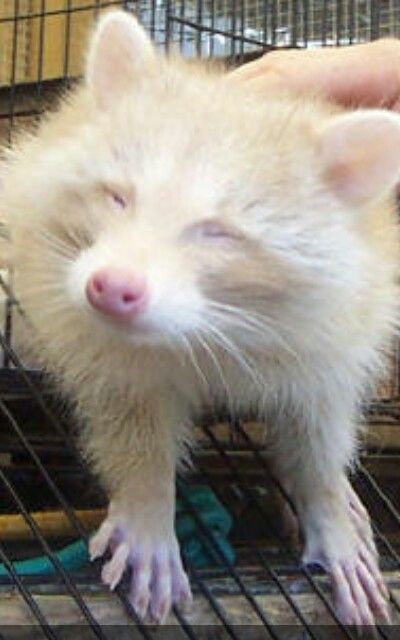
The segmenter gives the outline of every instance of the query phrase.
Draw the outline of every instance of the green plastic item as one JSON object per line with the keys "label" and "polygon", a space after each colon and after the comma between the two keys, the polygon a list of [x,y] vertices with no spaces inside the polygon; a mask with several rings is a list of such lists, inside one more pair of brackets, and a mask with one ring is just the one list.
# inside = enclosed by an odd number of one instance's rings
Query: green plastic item
{"label": "green plastic item", "polygon": [[[219,501],[212,490],[206,486],[194,486],[186,487],[179,482],[179,492],[185,497],[177,499],[175,527],[183,558],[196,568],[203,568],[209,566],[223,565],[224,563],[233,564],[235,560],[235,553],[228,539],[233,523],[231,515]],[[212,537],[216,545],[220,550],[220,554],[216,551],[214,545],[209,541],[207,536],[201,535],[201,526],[197,524],[195,516],[190,513],[192,509]],[[186,502],[190,503],[191,509],[186,508]]]}
{"label": "green plastic item", "polygon": [[[89,561],[89,557],[86,542],[82,540],[78,540],[55,553],[55,555],[66,571],[72,571],[79,570]],[[30,559],[22,560],[13,562],[13,567],[18,575],[33,575],[37,576],[44,575],[50,575],[56,573],[56,569],[50,559],[46,556],[40,556]],[[0,564],[0,577],[10,576],[4,564]]]}
{"label": "green plastic item", "polygon": [[[175,526],[183,558],[196,569],[219,565],[225,562],[233,564],[235,560],[235,553],[228,540],[228,536],[232,527],[232,518],[230,514],[219,501],[213,492],[209,487],[200,485],[185,487],[180,482],[179,491],[185,498],[177,500]],[[58,560],[66,571],[77,571],[89,563],[89,558],[86,541],[79,540],[54,553]],[[48,575],[56,573],[56,569],[50,559],[46,556],[41,556],[29,559],[12,562],[15,572],[19,575],[29,575],[33,576]],[[198,518],[213,538],[221,553],[216,552],[212,543],[201,534],[201,530],[196,521],[196,517],[190,512],[194,510]],[[0,564],[0,577],[9,576],[9,572],[4,564]]]}

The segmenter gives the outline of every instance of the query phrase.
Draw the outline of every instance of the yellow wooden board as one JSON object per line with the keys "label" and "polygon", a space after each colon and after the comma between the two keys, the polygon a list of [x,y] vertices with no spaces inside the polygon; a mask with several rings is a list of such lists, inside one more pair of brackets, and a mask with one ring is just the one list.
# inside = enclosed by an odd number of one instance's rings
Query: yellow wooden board
{"label": "yellow wooden board", "polygon": [[[15,83],[32,83],[44,80],[52,80],[66,76],[77,76],[82,72],[84,57],[88,34],[96,17],[101,10],[101,3],[94,0],[21,0],[17,3],[13,0],[1,0],[0,7],[0,86],[9,86]],[[18,4],[18,16],[14,11]]]}
{"label": "yellow wooden board", "polygon": [[[23,82],[26,78],[26,62],[28,54],[27,48],[29,41],[28,33],[29,29],[29,25],[27,20],[15,21],[16,16],[15,11],[16,5],[15,0],[3,0],[0,4],[0,86],[9,85],[15,82]],[[19,5],[19,13],[22,15],[29,14],[31,0],[20,0]]]}

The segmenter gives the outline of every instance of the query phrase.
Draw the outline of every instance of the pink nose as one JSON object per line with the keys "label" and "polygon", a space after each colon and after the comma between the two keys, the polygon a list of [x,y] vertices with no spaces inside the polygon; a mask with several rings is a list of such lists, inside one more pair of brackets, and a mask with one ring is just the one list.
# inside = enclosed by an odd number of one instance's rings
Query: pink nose
{"label": "pink nose", "polygon": [[144,310],[147,304],[147,288],[144,280],[135,276],[129,272],[112,268],[104,268],[94,273],[89,279],[86,286],[86,294],[88,302],[97,310],[112,317],[117,320],[124,321],[129,321],[135,317]]}

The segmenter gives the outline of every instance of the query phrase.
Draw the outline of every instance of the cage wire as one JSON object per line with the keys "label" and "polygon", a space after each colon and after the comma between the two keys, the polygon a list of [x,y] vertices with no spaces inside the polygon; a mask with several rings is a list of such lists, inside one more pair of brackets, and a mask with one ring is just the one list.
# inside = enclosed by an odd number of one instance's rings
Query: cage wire
{"label": "cage wire", "polygon": [[[13,322],[29,322],[13,295],[10,275],[4,267],[0,275],[1,295],[0,446],[0,560],[5,567],[0,579],[0,637],[14,637],[15,629],[25,626],[27,637],[63,638],[69,625],[79,625],[79,637],[104,639],[116,636],[154,638],[156,631],[139,620],[129,603],[125,582],[111,595],[100,584],[98,563],[68,572],[57,552],[70,540],[87,539],[107,502],[91,477],[74,444],[74,427],[65,404],[54,394],[39,371],[26,368],[13,341]],[[331,604],[325,576],[300,565],[300,549],[283,535],[277,516],[289,504],[287,495],[271,474],[265,457],[264,427],[248,420],[232,422],[222,415],[197,425],[198,439],[202,442],[193,471],[178,488],[178,497],[197,525],[198,536],[213,550],[214,564],[202,570],[187,563],[196,603],[191,615],[173,609],[171,621],[178,636],[192,640],[216,632],[218,637],[313,638],[355,638],[355,632],[340,625]],[[11,142],[20,128],[32,125],[61,89],[81,74],[82,55],[88,31],[100,11],[115,5],[136,13],[160,48],[176,48],[186,56],[216,56],[237,62],[277,47],[315,47],[359,43],[383,36],[398,36],[400,27],[400,0],[373,1],[353,0],[139,0],[135,2],[107,2],[84,0],[2,0],[0,7],[0,142]],[[399,623],[400,553],[400,441],[399,344],[394,345],[391,373],[366,413],[370,428],[363,448],[360,466],[352,481],[369,510],[391,596],[394,618]],[[198,482],[208,486],[233,517],[232,541],[236,552],[235,562],[222,550],[200,512],[188,500],[184,487]],[[52,568],[52,575],[19,576],[13,561],[42,554]],[[378,638],[396,638],[396,628],[378,627]],[[48,526],[44,513],[59,519],[57,531]]]}

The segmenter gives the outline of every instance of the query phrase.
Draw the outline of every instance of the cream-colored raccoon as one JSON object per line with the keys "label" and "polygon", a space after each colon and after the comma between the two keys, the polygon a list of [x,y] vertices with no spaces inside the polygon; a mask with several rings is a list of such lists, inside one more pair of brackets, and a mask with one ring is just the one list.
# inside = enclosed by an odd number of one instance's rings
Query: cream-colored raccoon
{"label": "cream-colored raccoon", "polygon": [[91,42],[84,83],[53,114],[45,118],[36,135],[23,139],[8,155],[4,175],[3,203],[11,233],[17,294],[36,329],[30,338],[38,358],[75,402],[82,425],[82,445],[110,495],[109,515],[90,545],[92,556],[100,556],[111,543],[113,557],[103,568],[103,578],[113,589],[127,566],[132,568],[131,600],[138,613],[163,621],[172,602],[183,603],[191,598],[174,531],[174,480],[177,465],[190,446],[190,419],[206,406],[225,405],[234,414],[256,407],[260,417],[273,415],[273,462],[295,501],[306,542],[304,562],[319,562],[330,575],[338,614],[346,624],[374,624],[374,616],[387,618],[387,594],[379,570],[369,520],[345,478],[357,445],[356,420],[360,403],[382,370],[383,354],[395,330],[398,309],[397,266],[399,244],[393,190],[400,173],[400,116],[377,110],[342,113],[316,99],[287,95],[263,96],[247,87],[229,82],[222,72],[157,54],[134,17],[114,11],[101,19]]}

